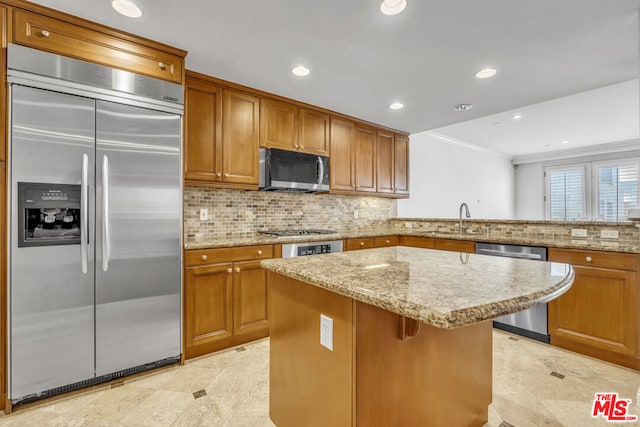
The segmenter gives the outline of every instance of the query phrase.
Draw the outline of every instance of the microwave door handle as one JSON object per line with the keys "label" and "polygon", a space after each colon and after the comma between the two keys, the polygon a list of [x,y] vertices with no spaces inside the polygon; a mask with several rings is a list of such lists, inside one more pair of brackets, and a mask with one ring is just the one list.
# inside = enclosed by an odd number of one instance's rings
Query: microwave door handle
{"label": "microwave door handle", "polygon": [[108,156],[104,155],[103,157],[102,174],[102,251],[102,268],[105,273],[108,270],[110,258],[110,247],[109,216],[109,161]]}
{"label": "microwave door handle", "polygon": [[81,228],[80,232],[81,248],[81,268],[83,274],[87,274],[88,268],[88,159],[88,155],[84,153],[82,158],[81,181]]}
{"label": "microwave door handle", "polygon": [[324,171],[324,167],[323,162],[321,156],[317,156],[317,161],[319,173],[318,180],[317,184],[321,185],[323,183]]}

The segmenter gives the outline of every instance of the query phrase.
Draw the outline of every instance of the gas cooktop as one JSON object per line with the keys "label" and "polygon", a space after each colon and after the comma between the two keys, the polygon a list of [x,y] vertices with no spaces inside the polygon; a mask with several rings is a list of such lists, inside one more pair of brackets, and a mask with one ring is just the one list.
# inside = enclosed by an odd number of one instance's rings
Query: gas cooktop
{"label": "gas cooktop", "polygon": [[302,229],[300,230],[275,230],[259,231],[260,234],[262,234],[280,237],[300,236],[315,235],[320,235],[335,234],[336,232],[331,230],[313,229]]}

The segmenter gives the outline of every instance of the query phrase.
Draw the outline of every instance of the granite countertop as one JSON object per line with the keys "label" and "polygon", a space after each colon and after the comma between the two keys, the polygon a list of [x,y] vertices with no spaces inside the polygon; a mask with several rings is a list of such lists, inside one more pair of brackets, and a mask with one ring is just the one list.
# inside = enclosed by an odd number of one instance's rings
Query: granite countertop
{"label": "granite countertop", "polygon": [[184,246],[185,250],[200,249],[221,248],[225,247],[306,242],[339,240],[353,238],[360,238],[389,235],[400,235],[481,242],[578,249],[633,253],[640,254],[640,241],[618,240],[607,240],[595,238],[575,239],[554,235],[542,236],[538,235],[505,237],[482,234],[459,233],[442,233],[426,231],[421,231],[404,228],[388,226],[352,229],[328,235],[310,235],[290,237],[277,237],[259,234],[251,234],[224,236],[210,236],[185,239]]}
{"label": "granite countertop", "polygon": [[556,298],[570,288],[574,278],[573,268],[569,264],[528,261],[524,260],[399,246],[284,259],[271,259],[262,261],[262,266],[269,270],[434,326],[448,329],[469,325],[526,309],[538,303],[543,303]]}

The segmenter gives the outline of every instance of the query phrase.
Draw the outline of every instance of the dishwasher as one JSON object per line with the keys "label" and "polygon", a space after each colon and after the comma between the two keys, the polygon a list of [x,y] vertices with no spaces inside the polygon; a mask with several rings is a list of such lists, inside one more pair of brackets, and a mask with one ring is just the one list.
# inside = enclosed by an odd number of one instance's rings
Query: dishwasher
{"label": "dishwasher", "polygon": [[[536,305],[523,311],[496,318],[493,322],[493,327],[530,338],[546,343],[550,342],[547,325],[547,303]],[[539,261],[547,261],[547,248],[515,245],[484,243],[476,243],[476,253],[484,255],[515,258]]]}

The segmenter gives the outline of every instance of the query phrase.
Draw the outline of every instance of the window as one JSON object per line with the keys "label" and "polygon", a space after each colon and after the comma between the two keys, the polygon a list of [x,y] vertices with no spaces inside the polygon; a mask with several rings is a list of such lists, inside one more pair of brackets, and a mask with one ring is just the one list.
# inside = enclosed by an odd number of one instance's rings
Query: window
{"label": "window", "polygon": [[546,192],[545,197],[547,219],[564,221],[595,220],[613,222],[625,221],[627,217],[629,208],[637,208],[640,197],[640,159],[585,163],[559,167],[546,167],[545,172]]}

